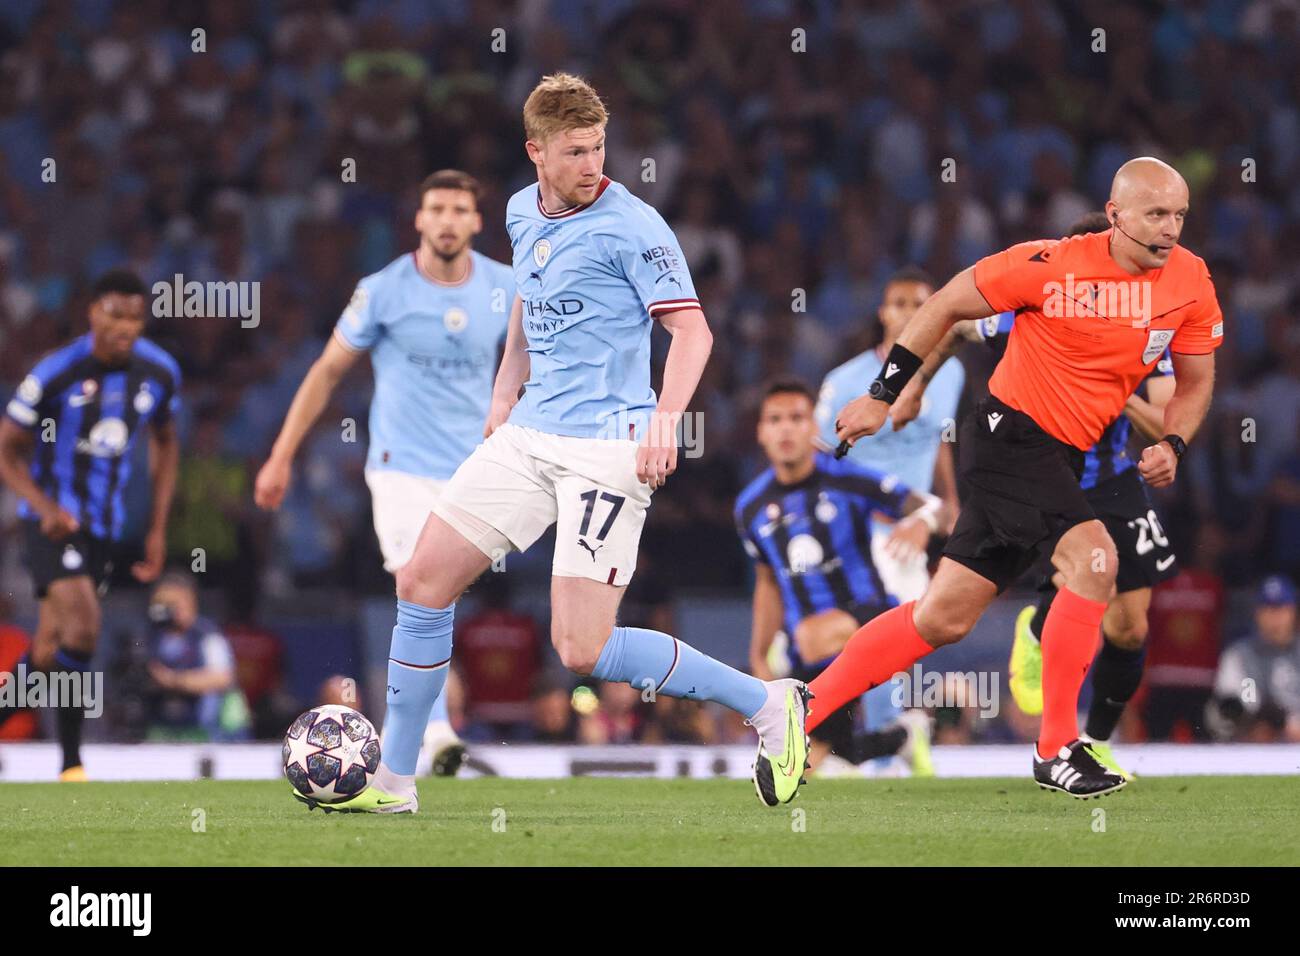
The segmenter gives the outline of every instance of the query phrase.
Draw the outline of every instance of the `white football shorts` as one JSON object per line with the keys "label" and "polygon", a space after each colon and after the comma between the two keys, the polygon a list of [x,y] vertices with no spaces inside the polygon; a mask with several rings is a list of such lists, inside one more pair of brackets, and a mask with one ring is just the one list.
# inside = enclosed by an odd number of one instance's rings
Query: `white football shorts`
{"label": "white football shorts", "polygon": [[631,440],[586,438],[556,435],[506,422],[473,451],[450,480],[434,511],[494,561],[500,559],[502,549],[525,551],[554,523],[557,529],[552,571],[555,576],[584,577],[617,586],[627,585],[635,570],[639,543],[652,492],[636,475],[637,442]]}
{"label": "white football shorts", "polygon": [[426,520],[448,483],[446,479],[440,480],[389,469],[367,469],[364,474],[371,493],[374,525],[387,572],[394,573],[411,559]]}

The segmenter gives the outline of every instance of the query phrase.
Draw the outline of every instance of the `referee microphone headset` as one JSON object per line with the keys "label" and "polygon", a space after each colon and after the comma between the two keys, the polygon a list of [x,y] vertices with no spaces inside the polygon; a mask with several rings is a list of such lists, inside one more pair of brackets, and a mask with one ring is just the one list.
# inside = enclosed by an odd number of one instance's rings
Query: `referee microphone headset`
{"label": "referee microphone headset", "polygon": [[1119,225],[1117,213],[1112,213],[1111,221],[1114,228],[1118,230],[1123,235],[1137,244],[1145,247],[1151,254],[1155,255],[1162,251],[1166,251],[1167,248],[1154,243],[1142,243],[1128,233]]}

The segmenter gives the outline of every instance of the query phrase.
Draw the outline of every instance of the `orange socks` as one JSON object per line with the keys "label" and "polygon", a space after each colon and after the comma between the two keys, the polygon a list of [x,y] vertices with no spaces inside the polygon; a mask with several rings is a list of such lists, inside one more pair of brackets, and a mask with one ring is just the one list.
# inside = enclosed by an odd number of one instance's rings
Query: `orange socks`
{"label": "orange socks", "polygon": [[[1077,714],[1079,692],[1100,640],[1100,624],[1107,604],[1086,599],[1065,588],[1055,596],[1042,630],[1044,709],[1038,746],[1039,756],[1053,757],[1061,747],[1078,737]],[[915,602],[909,602],[875,617],[852,636],[836,660],[808,685],[815,696],[805,727],[811,731],[851,699],[889,680],[934,650],[916,630],[912,615]]]}
{"label": "orange socks", "polygon": [[1060,589],[1054,598],[1042,627],[1043,688],[1044,704],[1038,747],[1039,756],[1047,759],[1056,756],[1061,747],[1079,737],[1077,721],[1079,691],[1101,640],[1100,626],[1107,603],[1089,600],[1067,589]]}
{"label": "orange socks", "polygon": [[855,632],[839,655],[809,686],[815,696],[806,723],[807,730],[811,731],[846,703],[870,689],[886,682],[896,673],[907,669],[917,660],[934,650],[920,635],[914,626],[912,614],[915,602],[909,602],[877,616]]}

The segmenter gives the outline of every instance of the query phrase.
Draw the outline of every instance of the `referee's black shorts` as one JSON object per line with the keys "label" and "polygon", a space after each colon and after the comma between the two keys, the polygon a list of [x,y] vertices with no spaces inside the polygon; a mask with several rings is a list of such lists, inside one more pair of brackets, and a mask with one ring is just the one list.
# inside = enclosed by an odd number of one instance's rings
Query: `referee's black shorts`
{"label": "referee's black shorts", "polygon": [[[1136,467],[1131,467],[1087,490],[1085,494],[1098,519],[1102,521],[1115,544],[1119,561],[1116,580],[1116,589],[1119,594],[1150,588],[1177,575],[1178,569],[1176,558],[1145,484],[1140,477]],[[1051,560],[1042,561],[1043,581],[1038,588],[1045,591],[1051,589]]]}
{"label": "referee's black shorts", "polygon": [[1073,526],[1096,517],[1079,483],[1085,453],[1047,434],[1028,416],[991,395],[980,401],[961,426],[960,474],[969,492],[943,554],[993,582],[1000,593],[1034,565],[1040,554],[1050,554],[1059,538]]}

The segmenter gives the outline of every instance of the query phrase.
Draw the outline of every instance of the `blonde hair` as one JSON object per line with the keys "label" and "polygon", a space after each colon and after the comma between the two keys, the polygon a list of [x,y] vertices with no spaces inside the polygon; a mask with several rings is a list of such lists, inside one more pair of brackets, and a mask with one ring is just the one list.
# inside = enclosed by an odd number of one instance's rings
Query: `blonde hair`
{"label": "blonde hair", "polygon": [[528,96],[523,109],[523,120],[527,138],[542,143],[553,134],[567,130],[603,126],[607,123],[608,113],[595,89],[581,77],[566,73],[545,75]]}

